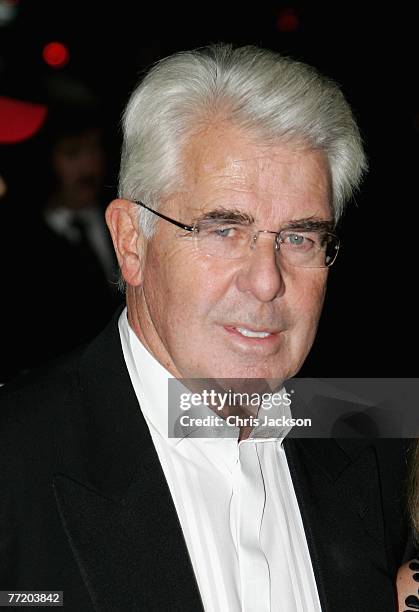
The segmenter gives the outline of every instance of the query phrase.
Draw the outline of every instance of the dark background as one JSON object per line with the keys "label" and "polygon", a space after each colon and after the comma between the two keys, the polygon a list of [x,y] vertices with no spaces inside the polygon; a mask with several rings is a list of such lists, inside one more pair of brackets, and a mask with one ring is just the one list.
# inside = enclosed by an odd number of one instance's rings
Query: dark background
{"label": "dark background", "polygon": [[[62,41],[69,49],[71,61],[60,71],[81,79],[94,90],[101,99],[108,129],[108,145],[111,162],[108,181],[109,199],[115,194],[120,140],[120,115],[130,92],[144,71],[152,62],[175,51],[219,41],[265,46],[314,65],[339,82],[359,121],[369,160],[370,170],[360,192],[349,205],[339,232],[343,242],[342,251],[330,275],[329,291],[315,346],[301,374],[308,376],[374,376],[407,377],[416,375],[417,227],[414,218],[418,203],[419,145],[418,58],[418,22],[416,13],[409,3],[379,4],[375,8],[347,3],[284,4],[280,2],[168,4],[120,1],[82,3],[66,1],[14,2],[18,15],[13,22],[0,28],[0,55],[29,96],[42,98],[39,80],[52,69],[42,60],[42,49],[49,41]],[[281,21],[285,9],[293,11],[291,21]],[[29,198],[21,207],[31,206]]]}

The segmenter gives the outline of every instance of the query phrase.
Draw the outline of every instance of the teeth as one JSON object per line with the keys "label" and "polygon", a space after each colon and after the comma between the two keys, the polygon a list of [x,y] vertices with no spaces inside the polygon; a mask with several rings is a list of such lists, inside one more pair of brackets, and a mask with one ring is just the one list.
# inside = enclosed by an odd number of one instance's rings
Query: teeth
{"label": "teeth", "polygon": [[266,332],[257,332],[249,330],[245,328],[237,327],[236,329],[243,335],[246,337],[261,338],[265,338],[271,335],[270,333]]}

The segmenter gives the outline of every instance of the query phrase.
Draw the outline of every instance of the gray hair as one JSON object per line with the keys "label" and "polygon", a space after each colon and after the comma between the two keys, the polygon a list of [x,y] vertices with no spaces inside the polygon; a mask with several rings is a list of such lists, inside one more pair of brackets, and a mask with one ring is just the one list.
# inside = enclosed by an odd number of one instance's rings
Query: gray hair
{"label": "gray hair", "polygon": [[[119,196],[131,200],[140,200],[157,210],[161,198],[181,189],[183,172],[181,153],[184,145],[196,130],[220,119],[230,122],[266,143],[280,141],[323,151],[328,159],[331,173],[334,216],[337,221],[341,215],[345,204],[358,187],[367,165],[360,134],[352,112],[337,84],[310,66],[274,52],[251,46],[235,48],[228,44],[218,44],[200,49],[177,53],[158,62],[148,73],[132,94],[123,117],[124,139],[120,171]],[[156,217],[139,207],[140,223],[147,238],[152,236]]]}

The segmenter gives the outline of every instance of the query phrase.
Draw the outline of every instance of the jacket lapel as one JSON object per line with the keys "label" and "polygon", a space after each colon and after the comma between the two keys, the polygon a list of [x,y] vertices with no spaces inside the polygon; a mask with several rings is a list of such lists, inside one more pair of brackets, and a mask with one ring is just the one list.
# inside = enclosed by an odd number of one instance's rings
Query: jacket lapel
{"label": "jacket lapel", "polygon": [[[124,363],[115,316],[114,321],[87,349],[80,363],[78,386],[70,403],[71,421],[79,424],[79,430],[57,431],[57,442],[62,450],[62,465],[54,477],[54,490],[60,517],[71,548],[95,608],[101,612],[109,610],[169,609],[195,612],[202,609],[202,603],[176,511],[154,446],[136,398]],[[76,447],[81,451],[76,458],[72,450]]]}

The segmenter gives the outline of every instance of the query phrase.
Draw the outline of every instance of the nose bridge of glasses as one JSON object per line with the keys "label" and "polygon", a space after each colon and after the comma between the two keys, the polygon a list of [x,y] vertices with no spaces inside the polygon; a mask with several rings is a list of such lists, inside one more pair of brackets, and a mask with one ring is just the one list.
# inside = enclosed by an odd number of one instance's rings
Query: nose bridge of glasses
{"label": "nose bridge of glasses", "polygon": [[251,238],[251,249],[255,249],[258,238],[260,234],[270,234],[275,236],[275,243],[274,241],[275,250],[279,250],[280,238],[280,232],[276,232],[272,230],[259,230],[254,232],[253,231]]}

